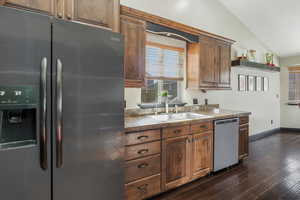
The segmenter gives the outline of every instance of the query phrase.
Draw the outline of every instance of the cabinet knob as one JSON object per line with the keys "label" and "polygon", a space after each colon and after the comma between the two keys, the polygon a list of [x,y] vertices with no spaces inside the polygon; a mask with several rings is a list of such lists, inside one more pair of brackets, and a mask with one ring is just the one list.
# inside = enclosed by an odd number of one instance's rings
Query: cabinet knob
{"label": "cabinet knob", "polygon": [[181,133],[181,130],[179,128],[178,130],[174,130],[174,133],[177,134]]}

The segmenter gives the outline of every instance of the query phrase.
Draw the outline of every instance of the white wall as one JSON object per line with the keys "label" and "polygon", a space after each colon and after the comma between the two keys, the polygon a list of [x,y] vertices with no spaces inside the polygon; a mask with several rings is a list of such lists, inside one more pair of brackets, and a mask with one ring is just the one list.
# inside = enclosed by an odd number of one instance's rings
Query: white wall
{"label": "white wall", "polygon": [[[274,73],[248,70],[246,69],[233,68],[232,77],[232,91],[212,91],[204,94],[199,91],[184,91],[184,100],[191,104],[191,98],[198,98],[203,102],[203,98],[208,98],[210,103],[216,103],[220,104],[222,108],[227,109],[243,110],[252,112],[250,134],[256,134],[271,129],[280,127],[280,109],[279,98],[275,96],[280,94],[280,84],[279,73]],[[233,54],[240,49],[253,49],[257,50],[257,61],[261,62],[265,62],[264,58],[264,54],[269,51],[244,25],[221,4],[216,0],[150,0],[121,0],[121,4],[176,21],[213,33],[233,39],[237,41],[233,48]],[[249,75],[263,75],[270,78],[270,91],[266,93],[237,93],[237,73]],[[140,101],[140,89],[125,89],[125,98],[127,102],[127,107],[135,107]],[[276,56],[274,64],[278,64],[278,60]],[[274,124],[269,123],[274,119]]]}
{"label": "white wall", "polygon": [[291,128],[300,128],[300,109],[297,107],[293,106],[289,106],[286,104],[288,101],[288,92],[289,76],[288,69],[287,67],[295,65],[300,65],[300,56],[294,56],[292,57],[280,58],[280,63],[282,67],[281,74],[281,125],[282,127]]}
{"label": "white wall", "polygon": [[[238,67],[233,67],[231,75],[231,80],[232,91],[209,91],[205,94],[194,91],[188,91],[185,99],[189,102],[192,102],[192,98],[198,97],[203,104],[206,97],[209,101],[209,103],[216,104],[220,104],[220,107],[226,109],[246,111],[252,112],[252,115],[250,117],[250,131],[251,135],[263,132],[264,131],[280,127],[280,75],[279,73],[260,71]],[[240,74],[268,77],[269,78],[270,86],[269,91],[265,92],[238,92],[238,75]],[[273,120],[273,123],[270,121]]]}

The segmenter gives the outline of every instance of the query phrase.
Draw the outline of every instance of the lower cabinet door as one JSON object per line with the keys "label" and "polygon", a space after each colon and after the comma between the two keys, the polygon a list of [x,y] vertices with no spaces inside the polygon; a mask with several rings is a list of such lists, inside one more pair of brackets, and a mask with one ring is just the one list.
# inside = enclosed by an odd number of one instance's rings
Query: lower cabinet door
{"label": "lower cabinet door", "polygon": [[239,159],[242,159],[248,156],[249,152],[249,125],[248,124],[240,126],[239,141]]}
{"label": "lower cabinet door", "polygon": [[191,134],[186,136],[172,138],[163,140],[162,153],[162,187],[163,191],[173,188],[177,187],[188,182],[190,178],[190,165],[191,157],[190,159],[191,151],[191,142],[192,138]]}
{"label": "lower cabinet door", "polygon": [[192,179],[195,179],[204,176],[209,173],[212,169],[212,163],[213,151],[212,146],[213,148],[212,140],[213,134],[212,132],[209,132],[205,133],[197,134],[193,135],[192,144],[192,154],[191,163]]}

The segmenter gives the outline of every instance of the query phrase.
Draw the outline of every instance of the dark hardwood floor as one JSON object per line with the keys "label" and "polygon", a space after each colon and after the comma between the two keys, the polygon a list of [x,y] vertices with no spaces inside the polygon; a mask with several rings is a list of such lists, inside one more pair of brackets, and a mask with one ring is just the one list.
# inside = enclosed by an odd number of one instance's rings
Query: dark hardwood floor
{"label": "dark hardwood floor", "polygon": [[282,132],[281,133],[273,135],[251,143],[250,146],[250,154],[249,158],[239,165],[218,173],[212,176],[203,178],[174,190],[151,199],[154,200],[229,200],[233,199],[238,200],[250,200],[254,199],[265,200],[275,200],[280,199],[289,200],[300,199],[300,133]]}

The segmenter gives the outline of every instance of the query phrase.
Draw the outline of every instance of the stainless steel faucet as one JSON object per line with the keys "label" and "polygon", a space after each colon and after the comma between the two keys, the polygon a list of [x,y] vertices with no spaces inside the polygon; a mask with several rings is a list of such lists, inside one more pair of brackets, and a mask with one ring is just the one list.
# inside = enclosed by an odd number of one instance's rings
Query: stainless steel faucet
{"label": "stainless steel faucet", "polygon": [[165,110],[167,114],[169,113],[169,109],[168,96],[166,99],[165,106]]}
{"label": "stainless steel faucet", "polygon": [[175,105],[175,113],[178,113],[178,105]]}

